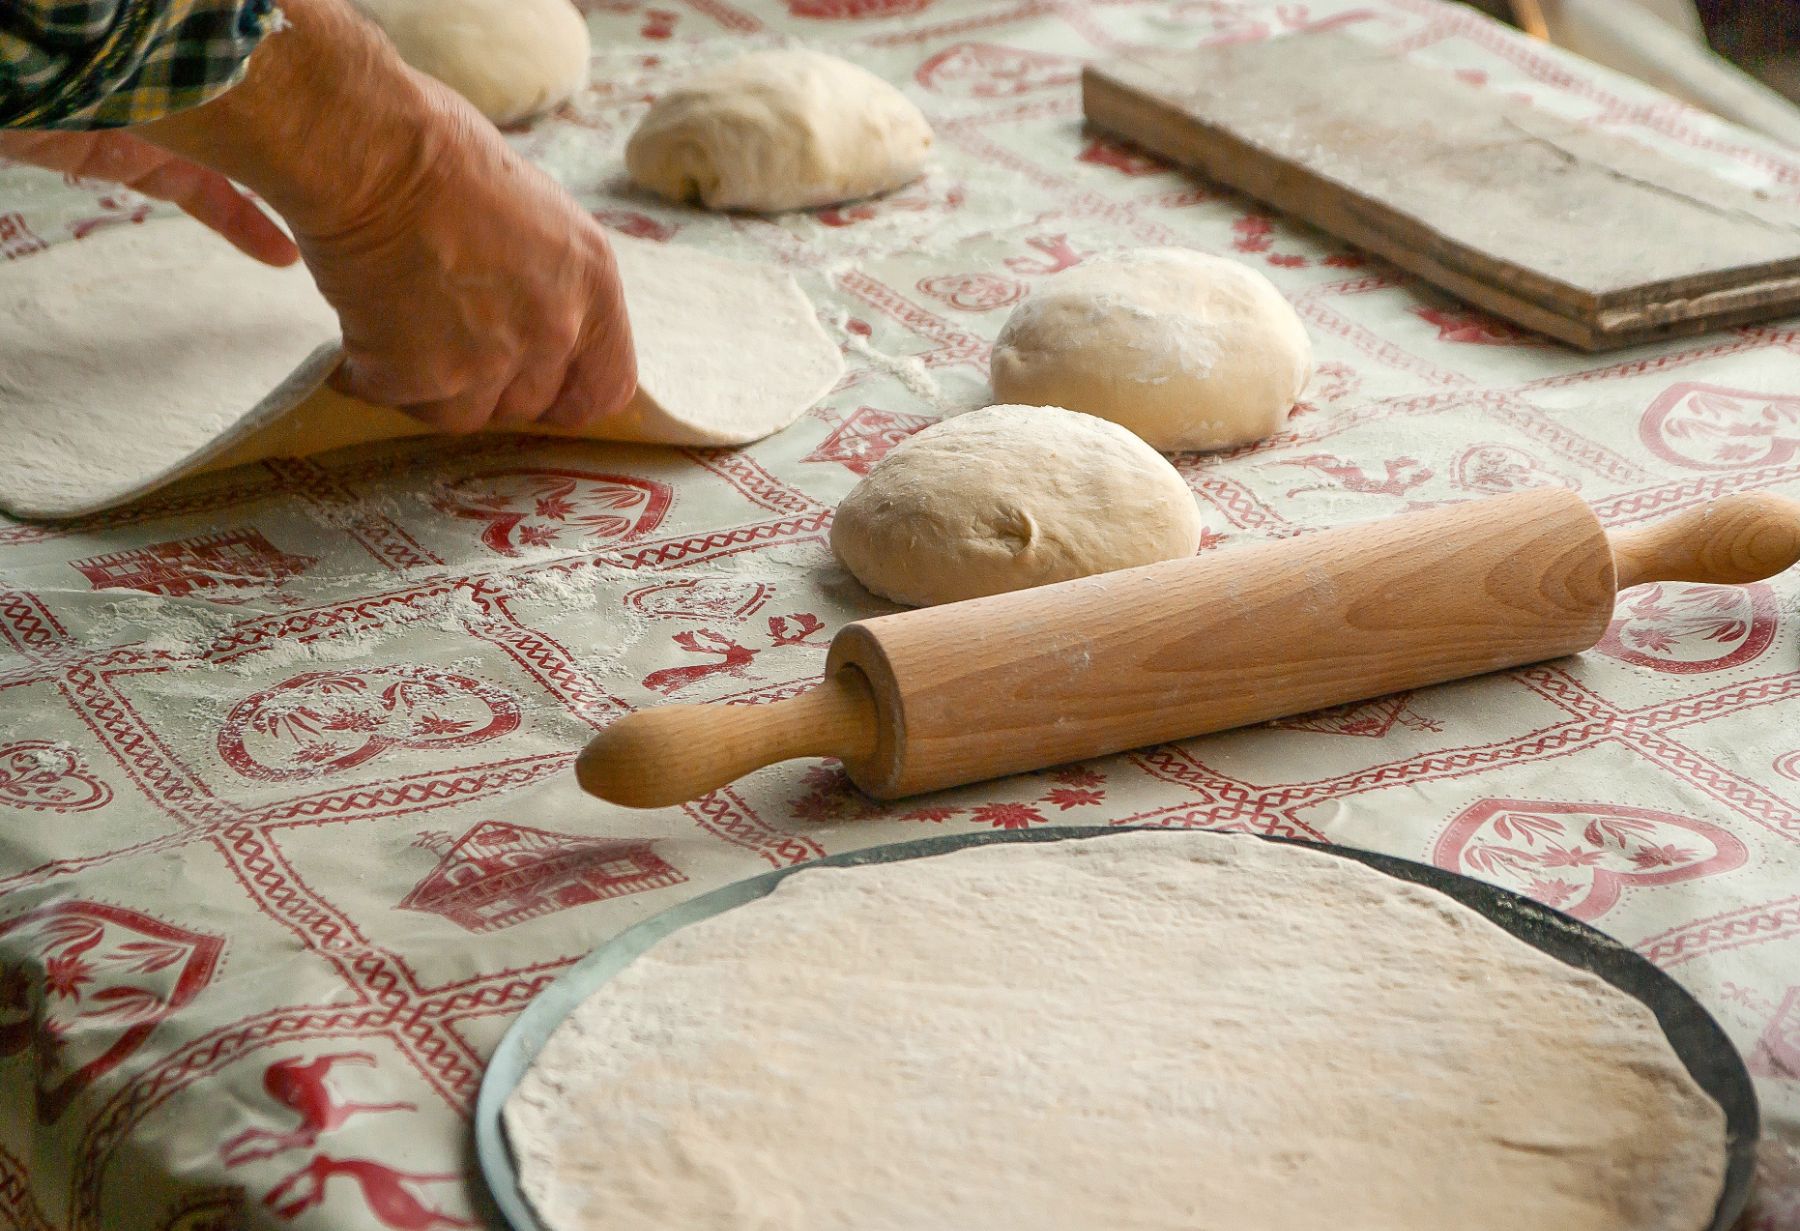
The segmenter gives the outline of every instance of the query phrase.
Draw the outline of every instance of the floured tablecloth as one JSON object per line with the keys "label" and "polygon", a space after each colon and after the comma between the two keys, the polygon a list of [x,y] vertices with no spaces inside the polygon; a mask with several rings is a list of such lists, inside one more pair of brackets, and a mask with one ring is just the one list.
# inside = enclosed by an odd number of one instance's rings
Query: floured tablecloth
{"label": "floured tablecloth", "polygon": [[[791,267],[851,359],[843,385],[790,431],[743,451],[666,451],[495,438],[404,444],[230,471],[183,484],[124,512],[58,527],[0,524],[0,1225],[33,1229],[292,1228],[411,1231],[486,1225],[469,1158],[469,1113],[485,1057],[518,1011],[576,958],[635,921],[729,881],[831,852],[948,832],[1095,823],[1225,827],[1327,839],[1433,862],[1533,894],[1625,940],[1691,987],[1728,1028],[1756,1074],[1769,1124],[1757,1228],[1800,1228],[1800,575],[1736,590],[1665,584],[1628,593],[1602,646],[1580,658],[892,806],[870,804],[818,762],[771,769],[688,807],[636,814],[579,795],[570,760],[592,731],[629,709],[674,700],[784,698],[815,679],[834,629],[883,609],[833,564],[825,539],[833,505],[895,442],[947,412],[984,403],[988,345],[1011,306],[1050,275],[1107,248],[1175,243],[1229,255],[1267,273],[1299,309],[1316,347],[1319,373],[1289,431],[1236,455],[1181,458],[1216,549],[1540,484],[1575,488],[1611,526],[1630,526],[1742,488],[1800,492],[1800,333],[1786,323],[1598,358],[1519,334],[1343,246],[1081,129],[1076,81],[1082,60],[1130,47],[1192,45],[1336,25],[1557,113],[1587,118],[1789,199],[1800,195],[1800,159],[1436,0],[1119,0],[785,0],[594,0],[594,89],[515,140],[616,229]],[[940,142],[926,179],[884,200],[775,219],[721,218],[655,204],[622,184],[621,145],[647,100],[702,58],[795,40],[828,46],[899,83],[930,115]],[[134,195],[13,170],[0,179],[0,255],[16,260],[149,212]]]}

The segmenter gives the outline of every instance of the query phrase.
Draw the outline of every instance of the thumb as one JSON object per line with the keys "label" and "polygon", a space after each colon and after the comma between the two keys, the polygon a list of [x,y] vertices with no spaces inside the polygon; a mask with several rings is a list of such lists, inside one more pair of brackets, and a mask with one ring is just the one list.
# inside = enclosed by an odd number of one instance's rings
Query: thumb
{"label": "thumb", "polygon": [[345,351],[339,361],[326,378],[325,385],[334,392],[347,398],[374,405],[382,405],[381,400],[373,395],[371,381],[367,379],[366,370],[351,352]]}

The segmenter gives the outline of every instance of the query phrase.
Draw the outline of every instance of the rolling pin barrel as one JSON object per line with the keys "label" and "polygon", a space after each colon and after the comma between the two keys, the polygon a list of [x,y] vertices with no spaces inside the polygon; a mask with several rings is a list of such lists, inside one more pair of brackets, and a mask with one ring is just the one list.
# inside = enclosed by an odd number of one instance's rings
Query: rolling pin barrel
{"label": "rolling pin barrel", "polygon": [[672,706],[629,716],[594,738],[576,766],[584,789],[617,803],[654,807],[693,799],[762,764],[802,755],[837,755],[864,791],[888,799],[1197,735],[1575,653],[1595,645],[1611,619],[1617,589],[1652,581],[1746,582],[1772,576],[1800,562],[1800,503],[1767,493],[1739,493],[1610,538],[1582,500],[1563,490],[1541,490],[1354,525],[1301,537],[854,623],[838,632],[820,687],[765,706]]}
{"label": "rolling pin barrel", "polygon": [[873,755],[845,763],[857,785],[879,798],[905,795],[1206,733],[1576,652],[1595,644],[1611,619],[1615,564],[1606,533],[1582,499],[1562,490],[1543,490],[1339,528],[1295,539],[1174,561],[938,608],[905,612],[844,627],[833,644],[826,673],[856,668],[870,687],[879,718]]}

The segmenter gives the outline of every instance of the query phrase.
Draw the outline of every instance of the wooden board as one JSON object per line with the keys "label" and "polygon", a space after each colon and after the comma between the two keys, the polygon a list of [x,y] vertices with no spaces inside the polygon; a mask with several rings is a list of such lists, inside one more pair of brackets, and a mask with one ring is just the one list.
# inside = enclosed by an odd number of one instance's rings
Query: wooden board
{"label": "wooden board", "polygon": [[1340,33],[1316,33],[1194,51],[1145,53],[1088,67],[1083,76],[1084,111],[1091,123],[1357,244],[1489,311],[1587,350],[1604,350],[1787,314],[1800,308],[1800,209],[1723,180],[1617,135],[1565,121]]}

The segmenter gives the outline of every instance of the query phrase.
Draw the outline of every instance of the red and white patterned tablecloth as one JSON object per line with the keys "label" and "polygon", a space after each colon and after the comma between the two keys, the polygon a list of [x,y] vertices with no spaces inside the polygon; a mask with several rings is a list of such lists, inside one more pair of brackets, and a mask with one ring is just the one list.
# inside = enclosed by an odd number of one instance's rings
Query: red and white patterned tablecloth
{"label": "red and white patterned tablecloth", "polygon": [[[1614,934],[1671,972],[1718,1014],[1755,1072],[1769,1125],[1756,1228],[1800,1228],[1800,576],[1735,590],[1669,585],[1629,593],[1604,644],[1581,658],[882,808],[856,796],[834,769],[803,762],[762,773],[685,808],[629,813],[580,796],[568,771],[576,748],[619,713],[668,700],[782,698],[814,679],[835,628],[882,609],[833,564],[825,539],[833,505],[893,443],[949,411],[984,403],[988,346],[1011,305],[1056,271],[1122,245],[1180,244],[1229,255],[1269,274],[1306,321],[1319,373],[1287,432],[1237,454],[1180,458],[1217,550],[1348,521],[1549,483],[1578,490],[1611,526],[1629,526],[1743,488],[1800,491],[1800,332],[1785,322],[1599,358],[1526,337],[1340,245],[1082,129],[1075,79],[1082,60],[1137,46],[1193,45],[1337,25],[1491,88],[1646,141],[1784,198],[1800,197],[1800,159],[1436,0],[1016,0],[591,0],[595,85],[572,106],[514,139],[611,225],[634,234],[780,264],[796,273],[850,360],[843,385],[789,431],[745,450],[658,450],[495,438],[403,444],[245,468],[189,482],[116,514],[53,527],[0,522],[0,1225],[121,1231],[233,1227],[413,1231],[483,1225],[489,1216],[471,1176],[468,1117],[485,1057],[517,1012],[576,958],[631,923],[720,884],[830,852],[948,832],[1099,822],[1222,827],[1322,838],[1430,861],[1526,891]],[[768,220],[703,216],[635,196],[621,181],[621,144],[645,102],[699,59],[797,40],[832,48],[895,81],[928,112],[940,141],[926,179],[882,201]],[[141,198],[14,169],[0,176],[0,255],[13,260],[146,215]]]}

